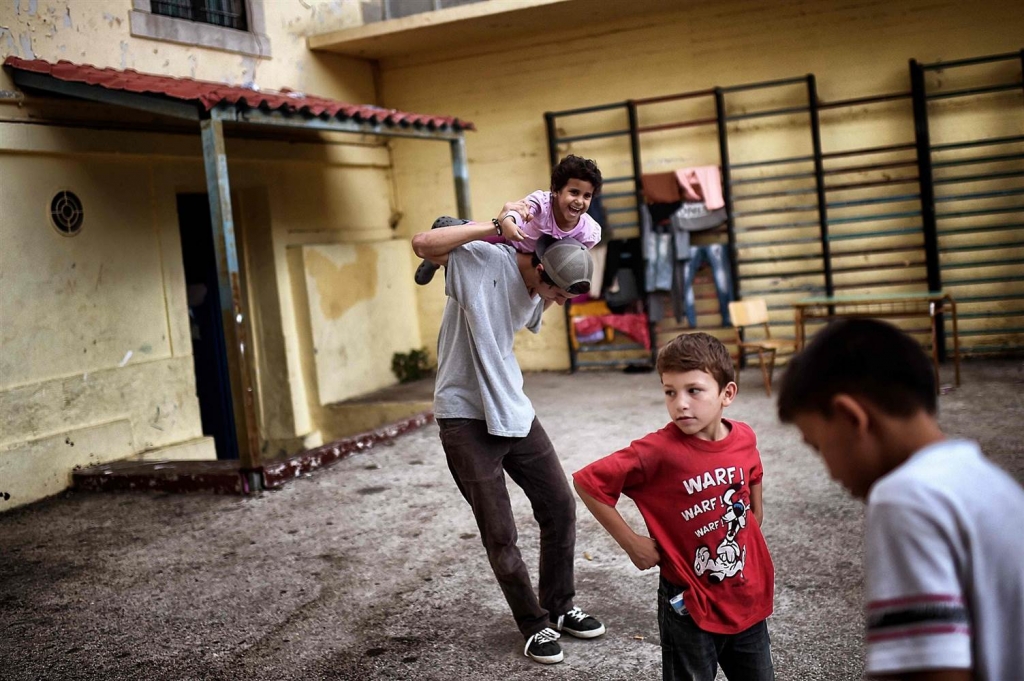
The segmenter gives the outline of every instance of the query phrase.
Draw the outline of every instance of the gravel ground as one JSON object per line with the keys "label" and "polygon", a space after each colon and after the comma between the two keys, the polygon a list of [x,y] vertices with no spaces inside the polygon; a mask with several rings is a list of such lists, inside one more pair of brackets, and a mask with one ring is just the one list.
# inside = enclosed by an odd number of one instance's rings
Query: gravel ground
{"label": "gravel ground", "polygon": [[[450,478],[433,424],[271,493],[248,497],[68,493],[0,516],[0,675],[5,679],[418,679],[562,679],[608,681],[661,678],[655,608],[656,573],[639,573],[580,504],[577,553],[577,603],[605,620],[609,633],[594,641],[565,640],[566,662],[546,669],[523,658],[521,640],[488,567],[472,516]],[[765,533],[778,570],[775,614],[769,621],[778,679],[820,681],[861,678],[862,505],[848,498],[802,444],[794,428],[779,426],[755,371],[746,371],[740,396],[726,415],[750,423],[758,435],[765,471]],[[527,389],[569,473],[666,422],[656,375],[597,372],[574,375],[540,374],[527,376]],[[1018,424],[1024,413],[1024,363],[1006,361],[965,364],[964,386],[941,397],[941,421],[947,432],[977,439],[994,460],[1024,480],[1024,448]],[[537,532],[524,495],[511,485],[523,553],[530,566],[537,563]],[[625,501],[624,514],[638,524],[636,510]]]}

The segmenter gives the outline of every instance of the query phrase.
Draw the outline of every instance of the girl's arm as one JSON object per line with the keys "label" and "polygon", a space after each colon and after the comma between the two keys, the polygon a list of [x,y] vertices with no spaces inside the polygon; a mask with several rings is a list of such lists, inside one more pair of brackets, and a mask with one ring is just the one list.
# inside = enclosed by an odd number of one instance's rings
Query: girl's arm
{"label": "girl's arm", "polygon": [[522,228],[533,219],[533,210],[531,205],[525,198],[518,201],[505,203],[498,217],[503,237],[507,240],[521,242],[527,237]]}

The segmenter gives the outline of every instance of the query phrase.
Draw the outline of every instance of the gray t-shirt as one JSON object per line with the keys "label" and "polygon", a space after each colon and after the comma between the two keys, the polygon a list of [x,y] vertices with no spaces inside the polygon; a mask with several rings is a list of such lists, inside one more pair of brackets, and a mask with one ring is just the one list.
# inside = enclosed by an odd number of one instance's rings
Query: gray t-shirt
{"label": "gray t-shirt", "polygon": [[435,389],[434,412],[436,418],[469,418],[486,420],[488,433],[499,436],[523,437],[529,434],[535,414],[532,404],[523,391],[523,376],[513,351],[514,333],[525,327],[535,333],[539,331],[544,307],[542,297],[530,297],[518,268],[515,251],[511,247],[480,242],[471,242],[452,250],[449,255],[446,276],[447,299],[438,340],[438,369]]}

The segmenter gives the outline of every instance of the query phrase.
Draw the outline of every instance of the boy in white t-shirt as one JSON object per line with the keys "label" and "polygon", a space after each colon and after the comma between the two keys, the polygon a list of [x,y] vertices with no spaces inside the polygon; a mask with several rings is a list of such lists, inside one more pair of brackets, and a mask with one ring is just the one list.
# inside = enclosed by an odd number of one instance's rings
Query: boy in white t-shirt
{"label": "boy in white t-shirt", "polygon": [[[601,239],[601,225],[587,213],[592,200],[600,191],[602,183],[601,173],[594,161],[570,154],[561,160],[551,173],[551,191],[538,190],[518,201],[505,203],[499,218],[493,218],[491,222],[495,232],[487,241],[507,242],[520,253],[535,253],[538,238],[545,234],[557,239],[571,237],[591,250]],[[417,284],[424,285],[430,282],[439,266],[425,259],[416,270],[415,279]],[[483,224],[446,216],[436,219],[431,229],[463,224]]]}
{"label": "boy in white t-shirt", "polygon": [[936,420],[936,385],[930,362],[918,343],[895,327],[877,320],[857,319],[833,323],[791,360],[783,379],[778,405],[780,420],[797,425],[807,443],[820,453],[831,475],[857,497],[868,500],[865,525],[866,655],[867,675],[877,678],[923,681],[1019,680],[1024,672],[1024,538],[1017,525],[1024,516],[1024,490],[1011,476],[984,458],[976,442],[946,439]]}

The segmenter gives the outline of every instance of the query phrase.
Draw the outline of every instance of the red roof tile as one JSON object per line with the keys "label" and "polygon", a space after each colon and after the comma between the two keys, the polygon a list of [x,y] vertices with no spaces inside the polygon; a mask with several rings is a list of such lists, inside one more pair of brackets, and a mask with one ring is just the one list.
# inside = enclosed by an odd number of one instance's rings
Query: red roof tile
{"label": "red roof tile", "polygon": [[241,108],[259,108],[326,118],[335,117],[339,119],[401,127],[416,127],[437,130],[475,130],[473,123],[449,116],[434,116],[411,113],[369,105],[354,105],[284,89],[280,91],[260,90],[193,79],[143,73],[133,70],[121,70],[77,64],[62,60],[54,64],[43,60],[26,60],[11,56],[4,61],[4,67],[47,75],[63,81],[79,82],[114,90],[161,95],[179,100],[198,103],[208,111],[220,104],[229,104]]}

